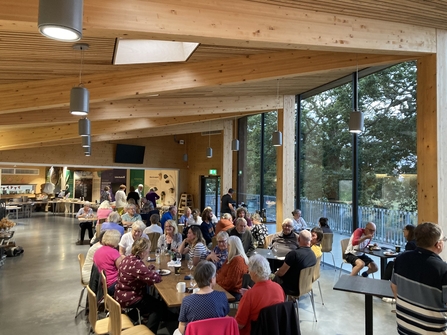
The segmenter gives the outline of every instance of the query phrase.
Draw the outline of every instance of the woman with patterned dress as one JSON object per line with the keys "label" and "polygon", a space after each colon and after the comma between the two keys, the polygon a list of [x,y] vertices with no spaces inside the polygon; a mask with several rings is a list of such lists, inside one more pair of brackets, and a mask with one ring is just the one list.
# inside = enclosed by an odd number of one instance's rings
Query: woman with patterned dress
{"label": "woman with patterned dress", "polygon": [[264,246],[265,240],[265,239],[268,235],[268,230],[266,226],[261,222],[261,218],[259,214],[258,215],[257,213],[252,216],[252,220],[253,224],[251,232],[257,246],[258,247],[262,248],[268,246]]}
{"label": "woman with patterned dress", "polygon": [[[149,315],[146,325],[152,332],[156,333],[161,319],[162,311],[166,308],[161,301],[152,296],[147,293],[147,287],[152,285],[161,281],[160,275],[154,271],[155,267],[151,264],[148,268],[143,261],[148,258],[150,247],[150,241],[144,238],[140,238],[133,243],[131,254],[123,259],[118,269],[119,273],[117,283],[115,287],[115,298],[120,304],[122,308],[139,308],[141,315]],[[135,315],[128,314],[131,318],[135,319]]]}

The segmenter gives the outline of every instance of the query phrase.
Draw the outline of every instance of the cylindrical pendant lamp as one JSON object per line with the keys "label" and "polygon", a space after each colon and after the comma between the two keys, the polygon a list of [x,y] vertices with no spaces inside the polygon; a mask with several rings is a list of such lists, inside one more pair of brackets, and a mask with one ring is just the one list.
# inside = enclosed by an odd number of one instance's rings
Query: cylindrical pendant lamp
{"label": "cylindrical pendant lamp", "polygon": [[85,157],[86,156],[91,156],[91,147],[87,147],[83,148],[84,150]]}
{"label": "cylindrical pendant lamp", "polygon": [[363,130],[364,124],[364,120],[363,113],[358,111],[352,111],[350,114],[349,127],[349,131],[352,133],[361,133]]}
{"label": "cylindrical pendant lamp", "polygon": [[281,146],[282,144],[282,135],[281,131],[277,130],[278,131],[273,132],[272,137],[272,142],[273,146]]}
{"label": "cylindrical pendant lamp", "polygon": [[232,142],[232,151],[239,151],[239,140],[237,139],[233,139]]}
{"label": "cylindrical pendant lamp", "polygon": [[213,154],[213,151],[211,147],[208,147],[206,150],[206,154],[207,158],[212,158]]}
{"label": "cylindrical pendant lamp", "polygon": [[83,118],[78,121],[79,129],[79,135],[82,136],[89,136],[91,133],[90,120],[86,118]]}
{"label": "cylindrical pendant lamp", "polygon": [[39,0],[38,25],[38,30],[46,37],[57,40],[71,42],[80,40],[82,36],[83,8],[83,0]]}
{"label": "cylindrical pendant lamp", "polygon": [[89,112],[89,92],[87,88],[81,86],[77,86],[72,88],[70,94],[70,113],[74,115],[79,115],[84,116],[88,114]]}
{"label": "cylindrical pendant lamp", "polygon": [[86,136],[83,136],[81,137],[82,147],[86,148],[87,147],[91,147],[91,139],[90,135]]}
{"label": "cylindrical pendant lamp", "polygon": [[188,155],[186,152],[183,156],[183,161],[186,162],[188,161]]}

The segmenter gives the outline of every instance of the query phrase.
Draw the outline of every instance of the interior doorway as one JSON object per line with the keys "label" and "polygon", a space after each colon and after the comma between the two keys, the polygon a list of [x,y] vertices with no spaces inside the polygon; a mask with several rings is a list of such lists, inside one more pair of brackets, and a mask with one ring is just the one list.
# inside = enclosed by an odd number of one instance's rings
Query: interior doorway
{"label": "interior doorway", "polygon": [[211,207],[214,213],[218,218],[220,215],[220,204],[221,206],[220,197],[220,176],[201,176],[201,205],[200,209],[202,210],[206,207]]}

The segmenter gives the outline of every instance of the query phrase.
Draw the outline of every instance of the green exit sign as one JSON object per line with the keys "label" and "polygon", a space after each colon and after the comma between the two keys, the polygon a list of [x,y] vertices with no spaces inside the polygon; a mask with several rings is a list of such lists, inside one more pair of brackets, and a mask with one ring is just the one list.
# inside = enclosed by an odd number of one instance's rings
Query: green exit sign
{"label": "green exit sign", "polygon": [[210,169],[209,172],[210,175],[217,175],[217,169]]}

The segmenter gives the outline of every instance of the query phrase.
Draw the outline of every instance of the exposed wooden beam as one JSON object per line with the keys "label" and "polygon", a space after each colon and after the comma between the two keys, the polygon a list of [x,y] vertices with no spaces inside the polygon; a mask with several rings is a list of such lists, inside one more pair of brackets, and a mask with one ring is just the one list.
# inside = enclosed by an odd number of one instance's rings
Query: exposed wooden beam
{"label": "exposed wooden beam", "polygon": [[[196,116],[215,115],[219,114],[221,118],[226,114],[230,114],[234,117],[245,115],[246,111],[265,111],[277,109],[282,107],[282,100],[275,96],[235,96],[233,97],[199,98],[170,99],[162,98],[152,98],[130,99],[118,101],[97,103],[90,107],[90,112],[88,117],[91,121],[121,119],[157,118],[170,117],[178,117],[186,115]],[[0,119],[0,131],[7,129],[19,128],[24,126],[35,127],[40,124],[46,124],[56,125],[62,123],[72,123],[79,118],[70,114],[67,108],[57,108],[59,109],[42,110],[38,110],[31,112],[24,112],[4,114]]]}
{"label": "exposed wooden beam", "polygon": [[[113,100],[125,99],[143,95],[160,94],[164,92],[176,92],[198,88],[218,86],[228,84],[262,81],[268,79],[285,78],[312,73],[318,73],[333,69],[345,68],[355,70],[357,66],[370,66],[395,63],[415,58],[407,56],[379,55],[369,55],[345,53],[332,53],[308,51],[287,51],[257,55],[237,57],[221,60],[184,64],[176,64],[154,69],[143,69],[124,71],[108,74],[100,74],[89,76],[85,82],[90,92],[90,103]],[[0,114],[47,108],[67,106],[69,101],[69,94],[75,78],[62,78],[22,83],[0,85],[0,94],[2,101],[0,108]]]}
{"label": "exposed wooden beam", "polygon": [[[113,0],[85,1],[84,8],[84,35],[94,37],[148,38],[185,41],[232,46],[263,48],[307,49],[334,51],[338,50],[363,51],[379,50],[383,52],[416,52],[431,53],[436,51],[436,29],[420,27],[408,24],[390,22],[338,14],[330,14],[250,1],[232,0],[213,2],[205,0],[167,0],[163,1]],[[10,0],[1,0],[0,24],[1,30],[31,32],[36,30],[38,1],[33,0],[14,1]]]}

